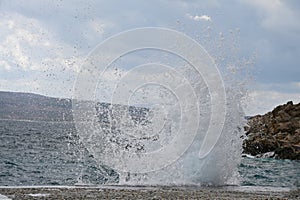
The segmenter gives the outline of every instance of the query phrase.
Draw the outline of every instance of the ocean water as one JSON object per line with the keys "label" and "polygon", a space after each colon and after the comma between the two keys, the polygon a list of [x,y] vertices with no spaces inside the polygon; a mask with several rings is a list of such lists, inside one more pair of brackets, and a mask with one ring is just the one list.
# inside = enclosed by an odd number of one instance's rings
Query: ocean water
{"label": "ocean water", "polygon": [[[0,186],[19,186],[50,185],[74,185],[79,183],[94,184],[117,184],[119,181],[119,174],[107,167],[98,165],[91,154],[86,150],[80,142],[73,123],[69,122],[44,122],[26,121],[0,120]],[[240,183],[241,186],[282,187],[293,188],[300,187],[300,161],[280,160],[263,158],[242,158],[241,162],[238,168]]]}

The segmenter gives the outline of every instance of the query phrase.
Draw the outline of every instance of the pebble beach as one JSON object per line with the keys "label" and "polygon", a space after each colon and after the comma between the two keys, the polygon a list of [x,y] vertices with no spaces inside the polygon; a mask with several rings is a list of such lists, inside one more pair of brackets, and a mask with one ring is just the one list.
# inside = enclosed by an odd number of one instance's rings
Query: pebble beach
{"label": "pebble beach", "polygon": [[24,200],[29,199],[71,199],[146,199],[218,199],[300,199],[300,190],[280,190],[268,189],[254,190],[250,188],[232,187],[186,187],[170,186],[166,187],[156,186],[147,187],[119,186],[102,186],[96,187],[60,186],[39,186],[35,187],[0,187],[0,200],[17,199],[15,200],[22,199]]}

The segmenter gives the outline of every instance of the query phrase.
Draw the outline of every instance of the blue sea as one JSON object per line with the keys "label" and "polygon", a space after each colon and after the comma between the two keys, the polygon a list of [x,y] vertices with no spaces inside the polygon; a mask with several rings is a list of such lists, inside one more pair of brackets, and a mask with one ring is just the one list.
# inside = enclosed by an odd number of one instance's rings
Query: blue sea
{"label": "blue sea", "polygon": [[[119,175],[113,170],[104,166],[99,166],[93,158],[80,142],[73,123],[71,122],[50,122],[10,120],[0,120],[0,186],[24,186],[47,185],[75,185],[80,182],[100,185],[103,184],[116,184],[119,179]],[[300,161],[284,160],[280,160],[269,158],[250,158],[244,157],[238,168],[242,186],[274,187],[283,188],[295,188],[300,187]]]}

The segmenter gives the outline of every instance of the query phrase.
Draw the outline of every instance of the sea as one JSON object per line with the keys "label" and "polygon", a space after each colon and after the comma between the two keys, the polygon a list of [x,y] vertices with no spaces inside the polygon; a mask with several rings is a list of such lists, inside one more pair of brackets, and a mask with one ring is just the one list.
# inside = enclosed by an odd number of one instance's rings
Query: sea
{"label": "sea", "polygon": [[[0,120],[0,186],[21,186],[60,185],[74,185],[83,183],[96,185],[109,184],[117,184],[119,180],[119,174],[108,167],[98,164],[92,155],[82,145],[72,122],[49,122],[37,121],[15,120]],[[238,167],[238,177],[240,180],[240,186],[270,187],[283,188],[300,188],[300,161],[286,160],[282,160],[270,158],[265,158],[243,157]]]}

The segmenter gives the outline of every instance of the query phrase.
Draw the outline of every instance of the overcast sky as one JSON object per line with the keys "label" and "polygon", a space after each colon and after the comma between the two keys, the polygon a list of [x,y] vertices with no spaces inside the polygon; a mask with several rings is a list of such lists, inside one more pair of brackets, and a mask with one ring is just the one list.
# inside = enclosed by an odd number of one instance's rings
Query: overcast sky
{"label": "overcast sky", "polygon": [[300,4],[298,0],[231,0],[183,1],[179,0],[125,1],[102,0],[96,1],[60,1],[0,0],[0,90],[31,92],[52,96],[71,97],[73,85],[81,63],[87,54],[98,44],[107,38],[122,31],[130,29],[150,26],[170,28],[184,33],[198,41],[216,60],[218,65],[222,65],[220,57],[225,57],[226,63],[231,63],[235,68],[243,68],[249,91],[245,109],[247,116],[267,112],[277,105],[292,99],[297,104],[300,100]]}

